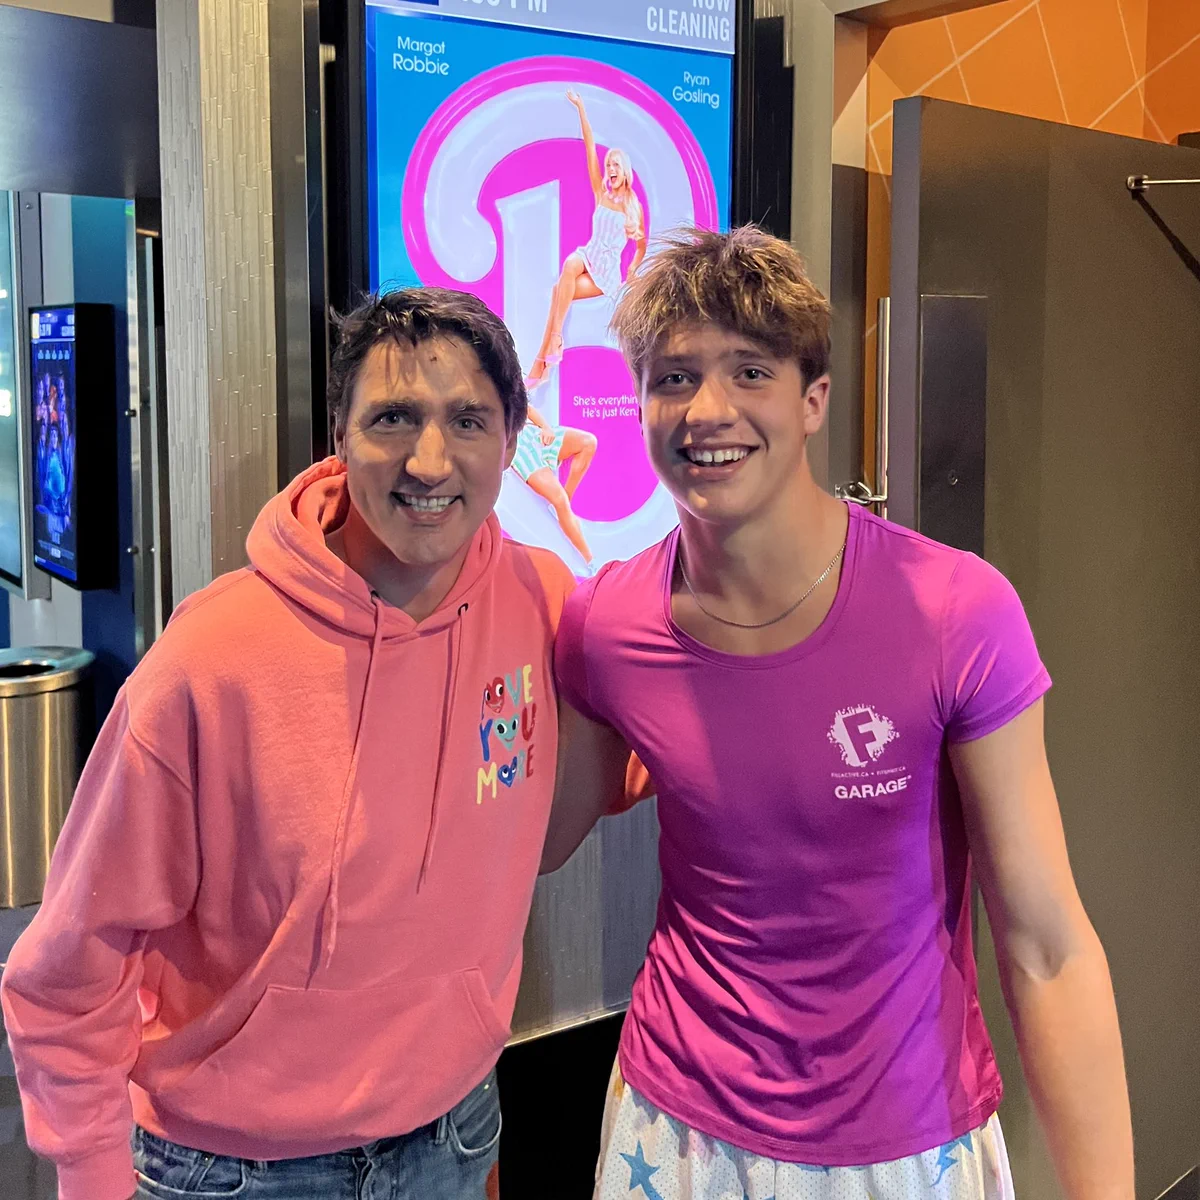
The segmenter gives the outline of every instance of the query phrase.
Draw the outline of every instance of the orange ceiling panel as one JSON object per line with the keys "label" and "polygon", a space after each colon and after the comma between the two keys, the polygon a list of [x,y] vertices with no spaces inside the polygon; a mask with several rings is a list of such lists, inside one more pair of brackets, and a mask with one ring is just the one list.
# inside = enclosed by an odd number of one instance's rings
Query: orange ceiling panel
{"label": "orange ceiling panel", "polygon": [[1051,57],[1035,6],[974,51],[962,58],[961,63],[971,103],[982,107],[1045,119],[1062,121],[1066,118]]}
{"label": "orange ceiling panel", "polygon": [[1136,72],[1130,45],[1127,39],[1118,0],[1092,0],[1086,18],[1081,20],[1079,0],[1041,0],[1040,7],[1052,58],[1065,99],[1067,117],[1072,124],[1088,126],[1136,83],[1141,72]]}

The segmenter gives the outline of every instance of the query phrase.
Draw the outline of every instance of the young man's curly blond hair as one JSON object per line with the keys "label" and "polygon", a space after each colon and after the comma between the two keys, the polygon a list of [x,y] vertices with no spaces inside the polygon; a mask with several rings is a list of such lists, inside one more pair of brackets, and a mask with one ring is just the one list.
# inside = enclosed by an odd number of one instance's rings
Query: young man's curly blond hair
{"label": "young man's curly blond hair", "polygon": [[751,225],[724,234],[688,227],[659,240],[651,258],[630,282],[616,309],[611,326],[640,390],[644,387],[644,369],[664,336],[680,324],[712,323],[760,344],[777,358],[798,361],[806,388],[829,371],[831,313],[829,303],[808,277],[803,260],[789,244]]}

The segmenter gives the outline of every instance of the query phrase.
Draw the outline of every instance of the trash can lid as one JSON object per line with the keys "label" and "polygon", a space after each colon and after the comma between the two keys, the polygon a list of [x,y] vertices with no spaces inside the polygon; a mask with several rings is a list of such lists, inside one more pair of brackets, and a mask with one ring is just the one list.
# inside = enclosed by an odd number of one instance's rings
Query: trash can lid
{"label": "trash can lid", "polygon": [[58,691],[77,685],[88,675],[95,657],[91,652],[77,648],[55,647],[34,647],[0,651],[0,699]]}

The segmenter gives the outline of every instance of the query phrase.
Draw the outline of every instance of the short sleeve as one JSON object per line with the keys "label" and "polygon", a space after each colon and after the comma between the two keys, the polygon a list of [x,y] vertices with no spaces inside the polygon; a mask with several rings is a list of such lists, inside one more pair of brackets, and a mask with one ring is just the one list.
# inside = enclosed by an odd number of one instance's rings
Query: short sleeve
{"label": "short sleeve", "polygon": [[942,632],[942,692],[946,737],[953,743],[977,740],[999,729],[1035,703],[1048,691],[1052,683],[1039,655],[1030,625],[1015,588],[998,570],[974,555],[963,555],[951,579],[943,615]]}
{"label": "short sleeve", "polygon": [[580,586],[566,599],[559,624],[555,645],[554,661],[556,681],[560,697],[579,713],[595,723],[604,723],[593,707],[589,692],[586,656],[586,627],[598,577]]}

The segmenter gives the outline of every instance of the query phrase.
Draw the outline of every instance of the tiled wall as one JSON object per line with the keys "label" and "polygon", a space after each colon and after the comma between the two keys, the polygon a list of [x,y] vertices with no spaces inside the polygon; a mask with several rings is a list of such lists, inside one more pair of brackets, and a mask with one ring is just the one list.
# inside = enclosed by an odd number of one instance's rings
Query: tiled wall
{"label": "tiled wall", "polygon": [[877,34],[868,74],[869,168],[887,174],[891,167],[891,106],[896,98],[921,94],[1029,116],[1172,143],[1178,134],[1200,128],[1200,0],[1007,0],[1001,3]]}
{"label": "tiled wall", "polygon": [[1200,0],[1009,0],[988,6],[891,30],[869,30],[866,75],[868,205],[866,381],[867,425],[873,426],[875,342],[874,326],[877,298],[887,294],[890,251],[890,176],[892,164],[892,104],[901,97],[921,95],[1169,143],[1182,133],[1200,130]]}

